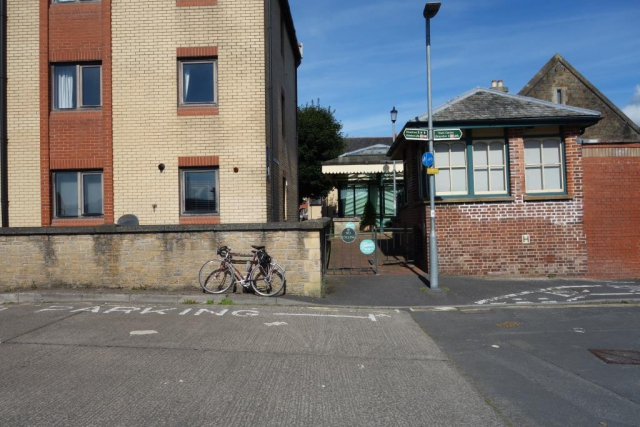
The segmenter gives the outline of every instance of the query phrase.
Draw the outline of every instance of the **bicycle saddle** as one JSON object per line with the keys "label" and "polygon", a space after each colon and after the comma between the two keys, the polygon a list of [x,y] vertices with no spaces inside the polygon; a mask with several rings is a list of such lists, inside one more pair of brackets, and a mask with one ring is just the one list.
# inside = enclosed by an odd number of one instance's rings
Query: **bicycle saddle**
{"label": "bicycle saddle", "polygon": [[252,248],[259,251],[265,249],[265,246],[259,246],[251,245]]}

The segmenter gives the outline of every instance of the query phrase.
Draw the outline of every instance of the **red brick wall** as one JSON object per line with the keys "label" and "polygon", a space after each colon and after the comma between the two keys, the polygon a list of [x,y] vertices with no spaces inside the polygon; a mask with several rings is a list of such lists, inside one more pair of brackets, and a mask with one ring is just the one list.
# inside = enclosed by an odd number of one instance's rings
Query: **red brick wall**
{"label": "red brick wall", "polygon": [[[509,133],[510,185],[512,201],[494,202],[438,203],[436,207],[436,224],[439,252],[439,270],[444,275],[525,275],[535,276],[551,274],[566,275],[585,275],[588,269],[586,236],[583,230],[583,200],[581,147],[576,141],[577,129],[565,129],[565,136],[568,197],[563,200],[525,200],[524,169],[524,151],[522,130],[512,128]],[[404,225],[423,224],[428,217],[428,205],[415,201],[416,188],[411,188],[409,192],[411,204],[400,212],[401,221]],[[411,165],[418,154],[409,152],[408,186],[417,188],[417,180],[413,179],[418,168]],[[419,264],[426,265],[428,258],[428,240],[429,228],[426,224],[423,258]],[[530,244],[522,244],[522,235],[530,235]]]}
{"label": "red brick wall", "polygon": [[[61,221],[52,222],[51,201],[51,170],[92,168],[103,170],[104,199],[104,223],[113,223],[113,179],[111,65],[111,0],[104,0],[94,3],[52,4],[50,0],[40,0],[40,77],[41,99],[40,109],[41,121],[41,214],[43,226],[58,225]],[[86,61],[102,61],[102,109],[92,111],[51,111],[51,91],[50,64],[56,62],[81,62]],[[74,220],[74,225],[96,225],[96,219]]]}
{"label": "red brick wall", "polygon": [[[629,156],[629,151],[619,152],[620,157],[610,150],[603,152],[603,146],[587,146],[582,148],[589,157],[584,157],[584,193],[585,215],[584,220],[589,258],[589,274],[593,276],[608,277],[640,277],[640,143],[635,145],[613,146],[607,144],[607,148],[634,149],[636,156]],[[599,155],[591,158],[590,155]]]}

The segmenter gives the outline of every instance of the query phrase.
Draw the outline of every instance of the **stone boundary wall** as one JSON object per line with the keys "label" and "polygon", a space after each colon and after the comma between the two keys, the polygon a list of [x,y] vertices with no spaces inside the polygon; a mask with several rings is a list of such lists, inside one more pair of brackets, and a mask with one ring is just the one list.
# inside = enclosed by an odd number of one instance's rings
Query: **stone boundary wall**
{"label": "stone boundary wall", "polygon": [[0,291],[42,288],[93,288],[130,289],[134,287],[145,287],[150,290],[187,289],[199,289],[197,275],[202,264],[207,260],[216,258],[215,249],[221,245],[231,246],[234,252],[248,253],[251,249],[250,245],[266,245],[267,252],[286,269],[286,293],[290,295],[320,296],[323,292],[322,255],[321,245],[329,225],[328,220],[297,223],[280,223],[197,226],[143,226],[133,227],[111,226],[72,228],[12,228],[0,229]]}

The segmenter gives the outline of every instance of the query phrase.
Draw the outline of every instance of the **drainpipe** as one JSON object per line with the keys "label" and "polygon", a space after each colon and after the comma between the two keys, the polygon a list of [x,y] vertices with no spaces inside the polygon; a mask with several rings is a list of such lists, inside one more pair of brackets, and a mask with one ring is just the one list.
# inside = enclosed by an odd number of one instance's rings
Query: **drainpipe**
{"label": "drainpipe", "polygon": [[272,15],[272,4],[273,0],[267,0],[268,25],[266,38],[268,45],[269,74],[268,81],[269,114],[270,154],[269,162],[271,186],[272,222],[277,222],[278,207],[276,201],[276,182],[273,164],[274,153],[276,145],[274,142],[274,120],[273,79],[273,63],[272,48],[273,44]]}
{"label": "drainpipe", "polygon": [[7,146],[8,142],[7,133],[7,40],[7,0],[0,0],[0,97],[0,178],[1,182],[0,195],[0,199],[2,218],[2,222],[1,226],[5,228],[9,226],[8,195],[8,175]]}

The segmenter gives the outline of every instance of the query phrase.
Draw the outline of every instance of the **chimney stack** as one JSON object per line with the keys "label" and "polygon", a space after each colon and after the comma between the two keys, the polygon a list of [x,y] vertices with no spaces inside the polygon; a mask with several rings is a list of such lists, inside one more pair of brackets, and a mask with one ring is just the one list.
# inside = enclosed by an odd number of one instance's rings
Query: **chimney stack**
{"label": "chimney stack", "polygon": [[491,87],[492,90],[500,91],[501,92],[508,93],[508,87],[504,86],[503,81],[504,80],[492,80]]}

